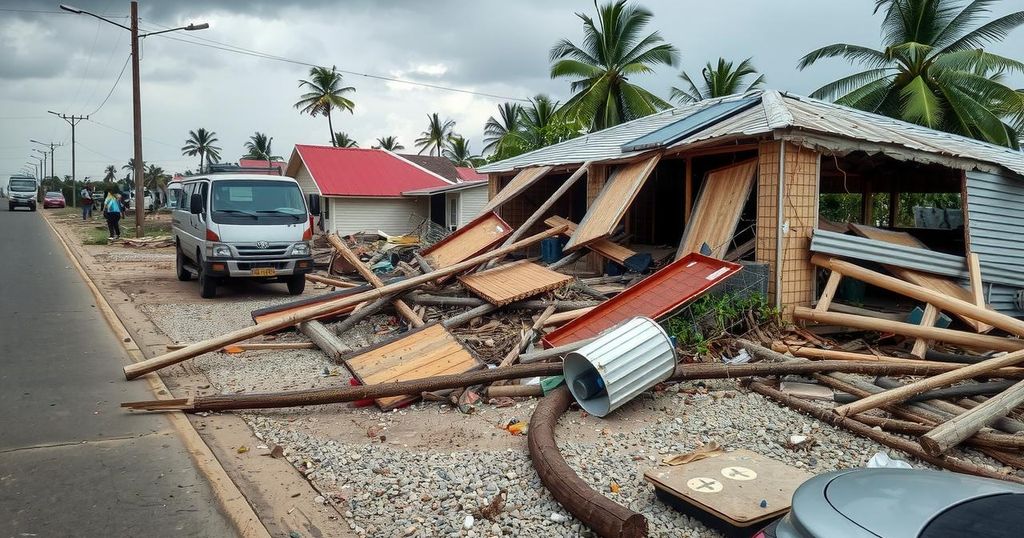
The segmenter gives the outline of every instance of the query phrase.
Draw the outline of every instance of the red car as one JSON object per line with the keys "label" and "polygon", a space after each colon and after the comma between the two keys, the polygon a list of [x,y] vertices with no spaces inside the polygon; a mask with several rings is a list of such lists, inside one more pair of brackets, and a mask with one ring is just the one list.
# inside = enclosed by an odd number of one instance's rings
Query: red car
{"label": "red car", "polygon": [[62,193],[58,192],[47,192],[44,197],[43,202],[43,208],[66,208],[66,202]]}

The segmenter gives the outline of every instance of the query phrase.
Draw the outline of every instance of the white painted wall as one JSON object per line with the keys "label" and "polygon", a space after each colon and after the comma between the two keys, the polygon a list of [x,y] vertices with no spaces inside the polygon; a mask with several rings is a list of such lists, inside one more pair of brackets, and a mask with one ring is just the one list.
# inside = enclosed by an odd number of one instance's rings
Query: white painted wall
{"label": "white painted wall", "polygon": [[478,186],[460,191],[461,195],[461,201],[460,220],[459,227],[466,225],[479,215],[486,204],[488,200],[488,187],[486,182]]}
{"label": "white painted wall", "polygon": [[305,166],[299,166],[299,168],[295,178],[304,194],[316,193],[320,192],[312,177]]}
{"label": "white painted wall", "polygon": [[330,214],[329,231],[344,235],[364,231],[370,233],[380,230],[390,235],[401,235],[411,232],[418,223],[429,214],[429,197],[380,198],[330,197]]}

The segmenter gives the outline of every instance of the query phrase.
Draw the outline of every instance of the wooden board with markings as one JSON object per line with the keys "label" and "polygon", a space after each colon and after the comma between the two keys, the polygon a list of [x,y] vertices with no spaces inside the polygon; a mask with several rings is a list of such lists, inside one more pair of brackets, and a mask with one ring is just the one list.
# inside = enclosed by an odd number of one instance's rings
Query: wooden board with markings
{"label": "wooden board with markings", "polygon": [[676,257],[681,257],[690,252],[701,252],[702,245],[707,243],[711,250],[710,256],[721,259],[725,256],[734,235],[744,207],[752,189],[757,170],[758,159],[752,159],[714,170],[708,174],[686,227]]}
{"label": "wooden board with markings", "polygon": [[587,245],[594,241],[608,237],[622,219],[660,159],[660,153],[637,161],[617,166],[597,197],[590,206],[564,250],[568,252]]}
{"label": "wooden board with markings", "polygon": [[[360,383],[367,385],[404,381],[434,376],[463,373],[479,368],[481,364],[468,349],[441,325],[436,323],[403,334],[370,347],[358,350],[343,361]],[[386,411],[417,399],[420,395],[409,395],[376,399],[376,403],[381,409]]]}
{"label": "wooden board with markings", "polygon": [[513,232],[512,227],[494,212],[485,212],[452,234],[422,251],[422,255],[434,269],[440,269],[464,261],[485,251],[502,241]]}
{"label": "wooden board with markings", "polygon": [[471,291],[492,304],[501,306],[539,294],[559,287],[572,280],[571,276],[562,274],[525,260],[521,260],[478,273],[461,276],[459,280]]}
{"label": "wooden board with markings", "polygon": [[812,474],[748,450],[741,449],[679,466],[660,467],[646,471],[643,477],[662,493],[685,506],[687,512],[714,526],[715,520],[735,529],[761,524],[785,514],[790,508],[793,493],[802,483],[811,478]]}

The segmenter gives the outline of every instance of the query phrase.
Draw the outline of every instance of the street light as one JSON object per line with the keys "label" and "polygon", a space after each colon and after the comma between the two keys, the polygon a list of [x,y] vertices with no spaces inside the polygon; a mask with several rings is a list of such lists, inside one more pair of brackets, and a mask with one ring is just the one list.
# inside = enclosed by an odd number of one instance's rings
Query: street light
{"label": "street light", "polygon": [[[208,23],[192,24],[184,26],[140,35],[138,27],[138,2],[134,0],[130,2],[130,27],[79,8],[63,4],[59,5],[60,9],[71,13],[87,15],[119,27],[129,31],[131,35],[131,47],[133,98],[134,174],[136,197],[137,202],[144,199],[142,141],[141,98],[141,90],[139,66],[139,38],[180,30],[189,31],[200,30],[210,28]],[[144,234],[144,211],[136,205],[136,236],[141,238]]]}

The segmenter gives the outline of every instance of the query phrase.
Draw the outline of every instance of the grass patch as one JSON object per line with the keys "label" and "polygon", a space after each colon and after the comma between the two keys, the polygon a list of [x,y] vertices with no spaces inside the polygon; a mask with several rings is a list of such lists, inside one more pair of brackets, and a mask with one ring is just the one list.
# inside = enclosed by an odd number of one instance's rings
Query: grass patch
{"label": "grass patch", "polygon": [[[101,219],[85,230],[85,237],[82,244],[89,245],[103,245],[108,244],[108,232],[105,225],[105,221]],[[171,235],[171,223],[168,221],[146,221],[144,224],[144,236],[149,237]],[[135,225],[134,220],[128,220],[122,219],[120,223],[122,232],[122,237],[127,238],[135,238]]]}

